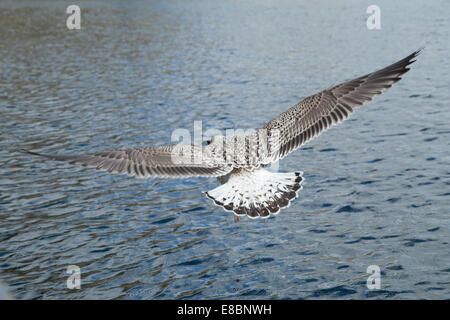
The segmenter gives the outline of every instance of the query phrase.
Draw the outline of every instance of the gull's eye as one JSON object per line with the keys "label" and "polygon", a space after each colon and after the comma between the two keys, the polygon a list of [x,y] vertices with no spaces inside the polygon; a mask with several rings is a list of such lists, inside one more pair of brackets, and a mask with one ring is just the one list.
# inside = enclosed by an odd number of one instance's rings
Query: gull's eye
{"label": "gull's eye", "polygon": [[204,143],[206,145],[210,145],[212,141],[212,138],[205,140]]}

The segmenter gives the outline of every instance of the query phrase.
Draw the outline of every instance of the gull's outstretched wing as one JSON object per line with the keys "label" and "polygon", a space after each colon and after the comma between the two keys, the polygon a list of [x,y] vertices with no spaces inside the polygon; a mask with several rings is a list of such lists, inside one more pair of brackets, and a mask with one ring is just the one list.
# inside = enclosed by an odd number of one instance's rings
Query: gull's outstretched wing
{"label": "gull's outstretched wing", "polygon": [[414,58],[420,53],[420,49],[405,58],[389,66],[377,71],[335,86],[306,98],[262,127],[268,131],[278,130],[279,140],[278,145],[273,147],[274,153],[271,158],[272,161],[278,160],[307,142],[311,139],[335,124],[347,119],[352,112],[354,107],[358,107],[371,100],[375,96],[380,94],[401,79],[401,75],[405,73],[410,69],[406,67],[415,61]]}
{"label": "gull's outstretched wing", "polygon": [[180,177],[199,176],[212,177],[224,175],[231,171],[231,167],[224,164],[219,161],[215,161],[214,157],[208,152],[204,152],[204,147],[200,146],[182,145],[173,145],[175,146],[147,147],[97,152],[91,154],[71,155],[50,155],[31,152],[27,150],[21,150],[27,153],[42,156],[49,159],[66,162],[92,168],[99,170],[105,170],[111,173],[126,174],[140,178],[155,177],[171,177],[176,178]]}

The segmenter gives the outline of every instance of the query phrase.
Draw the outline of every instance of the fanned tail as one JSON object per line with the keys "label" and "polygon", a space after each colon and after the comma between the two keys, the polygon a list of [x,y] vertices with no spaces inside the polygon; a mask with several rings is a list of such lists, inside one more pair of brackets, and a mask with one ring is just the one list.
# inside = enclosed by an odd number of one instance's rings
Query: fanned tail
{"label": "fanned tail", "polygon": [[245,169],[235,169],[230,173],[228,181],[222,185],[206,193],[217,205],[221,206],[228,211],[232,211],[239,216],[247,215],[251,218],[256,218],[260,217],[267,218],[272,214],[276,214],[283,208],[289,205],[291,200],[295,199],[298,195],[298,191],[301,190],[303,181],[302,172],[276,173],[270,172],[262,168],[259,168],[252,171]]}

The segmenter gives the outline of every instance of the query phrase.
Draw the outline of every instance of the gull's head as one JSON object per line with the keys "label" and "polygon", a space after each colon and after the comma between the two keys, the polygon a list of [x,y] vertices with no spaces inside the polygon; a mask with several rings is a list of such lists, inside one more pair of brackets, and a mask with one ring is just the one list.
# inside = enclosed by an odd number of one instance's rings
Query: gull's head
{"label": "gull's head", "polygon": [[222,135],[215,135],[217,136],[213,136],[209,138],[205,141],[206,145],[215,144],[223,142],[224,138],[224,136]]}

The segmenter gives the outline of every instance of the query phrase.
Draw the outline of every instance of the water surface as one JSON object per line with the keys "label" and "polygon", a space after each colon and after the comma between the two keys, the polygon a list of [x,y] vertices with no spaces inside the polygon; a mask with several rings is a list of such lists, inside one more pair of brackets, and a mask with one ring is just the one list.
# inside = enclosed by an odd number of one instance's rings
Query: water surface
{"label": "water surface", "polygon": [[[381,8],[382,30],[366,29],[367,3],[355,1],[188,1],[80,2],[82,30],[66,30],[65,1],[1,1],[0,6],[0,133],[0,279],[8,284],[14,296],[21,299],[312,299],[450,298],[449,269],[450,148],[449,77],[450,22],[448,1],[376,1]],[[233,221],[233,216],[212,204],[202,193],[217,186],[215,179],[141,180],[46,161],[17,152],[18,147],[40,152],[79,153],[127,147],[170,144],[172,129],[185,128],[193,132],[193,122],[201,119],[204,128],[257,128],[304,97],[344,80],[376,70],[406,56],[423,45],[426,49],[401,82],[354,114],[351,119],[330,130],[281,162],[281,171],[303,170],[306,181],[298,199],[274,219]],[[79,291],[66,288],[68,265],[79,265],[83,282]],[[367,266],[378,265],[381,269],[381,290],[367,290]]]}

